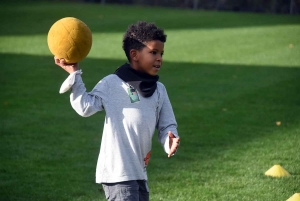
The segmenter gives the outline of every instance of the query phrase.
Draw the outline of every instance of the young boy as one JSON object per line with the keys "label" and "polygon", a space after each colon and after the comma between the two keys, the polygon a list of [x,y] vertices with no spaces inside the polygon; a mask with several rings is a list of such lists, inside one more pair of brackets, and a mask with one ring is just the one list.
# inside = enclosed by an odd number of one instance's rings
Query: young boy
{"label": "young boy", "polygon": [[[158,137],[165,150],[169,158],[175,153],[178,147],[180,139],[177,132],[177,125],[171,105],[164,85],[158,81],[158,73],[162,64],[162,56],[164,52],[164,44],[167,40],[163,30],[158,28],[155,24],[143,22],[137,22],[137,24],[130,25],[123,38],[123,48],[130,64],[125,64],[118,68],[115,73],[104,77],[94,88],[91,92],[87,92],[81,77],[81,72],[78,64],[69,65],[65,63],[63,59],[55,58],[55,63],[71,74],[61,88],[63,92],[71,88],[70,102],[75,111],[80,115],[84,117],[88,117],[99,111],[106,110],[106,115],[100,150],[96,172],[96,182],[101,183],[105,191],[106,199],[112,201],[114,200],[145,201],[149,200],[149,194],[146,169],[151,155],[151,145],[152,137],[156,127],[158,130]],[[67,87],[63,87],[66,83]]]}

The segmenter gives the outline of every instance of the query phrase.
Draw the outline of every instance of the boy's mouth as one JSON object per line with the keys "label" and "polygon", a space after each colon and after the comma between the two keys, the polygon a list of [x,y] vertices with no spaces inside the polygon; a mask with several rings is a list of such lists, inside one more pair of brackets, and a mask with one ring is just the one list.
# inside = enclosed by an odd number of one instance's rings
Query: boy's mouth
{"label": "boy's mouth", "polygon": [[160,65],[154,65],[153,67],[158,68],[156,69],[160,69]]}

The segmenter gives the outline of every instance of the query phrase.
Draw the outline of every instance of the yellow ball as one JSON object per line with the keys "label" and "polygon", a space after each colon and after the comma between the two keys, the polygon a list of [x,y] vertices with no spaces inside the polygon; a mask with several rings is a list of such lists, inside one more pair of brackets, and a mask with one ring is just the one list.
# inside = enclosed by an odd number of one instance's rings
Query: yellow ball
{"label": "yellow ball", "polygon": [[47,37],[48,46],[52,54],[61,59],[65,59],[66,63],[76,63],[80,61],[85,58],[88,54],[91,48],[92,44],[92,35],[91,31],[87,25],[83,22],[75,18],[71,17],[67,17],[59,20],[53,24],[48,33],[48,39]]}

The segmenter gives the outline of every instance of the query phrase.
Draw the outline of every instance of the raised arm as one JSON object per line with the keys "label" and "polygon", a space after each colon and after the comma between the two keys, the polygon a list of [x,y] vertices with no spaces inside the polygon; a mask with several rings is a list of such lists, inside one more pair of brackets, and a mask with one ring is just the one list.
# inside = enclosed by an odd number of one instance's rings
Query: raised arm
{"label": "raised arm", "polygon": [[92,115],[99,111],[103,110],[104,109],[103,102],[103,98],[106,96],[105,91],[108,91],[106,85],[108,84],[104,81],[100,81],[94,88],[91,92],[86,92],[86,89],[80,74],[77,74],[75,78],[75,82],[71,88],[70,101],[73,108],[78,114],[84,117],[87,117]]}
{"label": "raised arm", "polygon": [[65,84],[70,85],[71,92],[70,97],[70,101],[73,108],[78,114],[84,117],[87,117],[92,115],[99,111],[104,110],[103,100],[107,94],[105,93],[109,91],[107,88],[107,83],[104,81],[100,81],[94,88],[91,92],[86,92],[86,89],[81,77],[81,71],[78,71],[79,67],[78,63],[74,64],[67,64],[62,60],[55,58],[55,63],[69,73],[71,74],[64,83]]}

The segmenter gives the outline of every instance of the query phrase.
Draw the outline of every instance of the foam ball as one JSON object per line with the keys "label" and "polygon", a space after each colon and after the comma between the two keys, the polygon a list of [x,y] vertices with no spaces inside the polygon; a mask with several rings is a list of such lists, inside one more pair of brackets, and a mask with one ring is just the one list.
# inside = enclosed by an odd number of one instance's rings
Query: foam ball
{"label": "foam ball", "polygon": [[85,58],[88,54],[91,48],[92,44],[92,35],[91,31],[87,25],[83,22],[78,19],[71,17],[67,17],[59,20],[55,22],[49,30],[47,40],[49,49],[53,55],[60,59],[65,59],[66,63],[76,63],[80,61]]}

